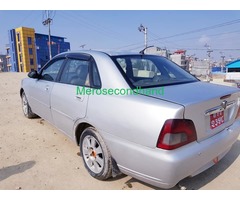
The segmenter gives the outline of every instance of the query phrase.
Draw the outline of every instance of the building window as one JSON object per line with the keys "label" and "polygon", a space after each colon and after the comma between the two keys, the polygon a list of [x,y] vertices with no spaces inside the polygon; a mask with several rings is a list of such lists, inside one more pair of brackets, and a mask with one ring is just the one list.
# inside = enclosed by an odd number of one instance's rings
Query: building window
{"label": "building window", "polygon": [[34,61],[33,58],[30,58],[30,65],[34,65]]}
{"label": "building window", "polygon": [[22,55],[20,53],[19,58],[20,64],[22,61]]}
{"label": "building window", "polygon": [[31,48],[29,48],[29,55],[33,55],[33,49]]}
{"label": "building window", "polygon": [[28,37],[28,45],[31,45],[32,43],[32,38],[30,37]]}
{"label": "building window", "polygon": [[13,41],[13,35],[11,30],[10,33],[11,41]]}
{"label": "building window", "polygon": [[23,72],[23,66],[24,65],[20,64],[20,72]]}
{"label": "building window", "polygon": [[21,45],[19,43],[18,46],[19,52],[21,52]]}
{"label": "building window", "polygon": [[17,41],[20,42],[20,33],[17,33]]}

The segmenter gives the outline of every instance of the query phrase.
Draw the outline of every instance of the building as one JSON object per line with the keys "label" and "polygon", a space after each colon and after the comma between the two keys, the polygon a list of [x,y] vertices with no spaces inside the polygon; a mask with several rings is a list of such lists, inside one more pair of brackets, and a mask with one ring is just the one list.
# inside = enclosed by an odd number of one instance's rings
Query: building
{"label": "building", "polygon": [[35,30],[32,28],[21,27],[15,29],[16,43],[16,57],[18,65],[18,71],[21,72],[28,72],[32,70],[37,70],[36,55],[35,41],[34,43],[35,37]]}
{"label": "building", "polygon": [[17,44],[16,40],[15,29],[13,29],[8,31],[9,44],[7,46],[6,44],[7,57],[7,61],[8,71],[18,72],[19,71],[18,67],[17,50]]}
{"label": "building", "polygon": [[170,54],[170,59],[177,64],[182,68],[186,70],[188,70],[189,66],[188,68],[188,63],[186,57],[186,50],[179,50],[175,51],[171,56]]}
{"label": "building", "polygon": [[[47,35],[36,33],[35,35],[35,39],[37,55],[37,61],[38,69],[45,65],[49,60],[49,36]],[[54,56],[62,52],[65,52],[70,50],[70,43],[64,41],[65,37],[51,36],[51,52],[52,56]]]}
{"label": "building", "polygon": [[11,69],[11,63],[10,59],[11,59],[10,53],[10,49],[9,45],[6,45],[6,60],[7,64],[6,62],[7,66],[7,70],[5,71],[10,71]]}
{"label": "building", "polygon": [[190,70],[191,74],[192,74],[198,77],[206,77],[209,72],[209,64],[207,60],[191,60],[190,65]]}
{"label": "building", "polygon": [[9,45],[6,49],[8,58],[8,66],[10,71],[19,72],[28,72],[32,70],[39,70],[49,59],[49,44],[51,47],[52,57],[62,52],[69,51],[70,49],[70,43],[64,41],[65,37],[51,36],[51,44],[49,43],[49,39],[48,35],[46,35],[37,33],[36,34],[34,28],[21,27],[14,29],[8,31],[9,41]]}
{"label": "building", "polygon": [[162,56],[168,58],[169,58],[169,53],[167,49],[161,49],[160,47],[156,47],[152,46],[153,47],[149,47],[144,50],[144,53],[147,54],[152,54]]}
{"label": "building", "polygon": [[240,60],[236,60],[232,62],[231,62],[226,65],[226,80],[229,81],[236,80],[240,80]]}
{"label": "building", "polygon": [[4,72],[8,71],[7,64],[7,60],[6,55],[0,55],[0,72]]}

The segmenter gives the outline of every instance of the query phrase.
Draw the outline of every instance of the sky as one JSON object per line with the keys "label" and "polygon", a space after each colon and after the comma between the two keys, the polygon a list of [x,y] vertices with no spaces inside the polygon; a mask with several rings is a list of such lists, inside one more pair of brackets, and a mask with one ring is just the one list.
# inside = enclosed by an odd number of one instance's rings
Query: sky
{"label": "sky", "polygon": [[[183,49],[187,50],[187,55],[194,55],[202,59],[207,57],[207,52],[208,48],[212,48],[211,58],[217,61],[221,59],[221,56],[225,56],[225,59],[234,58],[240,58],[240,10],[196,10],[191,8],[187,10],[118,10],[111,9],[107,10],[68,10],[60,9],[51,11],[51,16],[53,19],[51,26],[51,35],[67,37],[65,41],[70,42],[71,50],[81,50],[83,44],[85,49],[91,49],[105,51],[109,53],[119,53],[138,52],[144,48],[144,34],[137,29],[141,24],[148,29],[148,46],[153,45],[162,48],[168,49],[173,52],[179,49]],[[0,10],[0,54],[6,54],[5,46],[8,42],[8,30],[22,26],[34,28],[36,33],[48,34],[48,28],[42,24],[42,20],[46,19],[45,10],[16,10]]]}

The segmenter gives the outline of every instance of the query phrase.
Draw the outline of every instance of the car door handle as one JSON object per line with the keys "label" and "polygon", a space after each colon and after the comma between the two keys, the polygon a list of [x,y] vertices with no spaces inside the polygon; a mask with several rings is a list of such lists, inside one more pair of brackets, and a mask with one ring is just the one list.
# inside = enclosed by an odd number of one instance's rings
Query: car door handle
{"label": "car door handle", "polygon": [[76,98],[77,99],[81,101],[83,101],[84,97],[82,96],[77,95],[75,96]]}
{"label": "car door handle", "polygon": [[45,91],[48,91],[49,90],[49,86],[46,86],[45,89]]}

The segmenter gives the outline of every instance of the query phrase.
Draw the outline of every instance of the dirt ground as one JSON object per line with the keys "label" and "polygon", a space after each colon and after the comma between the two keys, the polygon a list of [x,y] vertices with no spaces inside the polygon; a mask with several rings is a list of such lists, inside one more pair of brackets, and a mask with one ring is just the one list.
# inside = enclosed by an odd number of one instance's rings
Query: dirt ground
{"label": "dirt ground", "polygon": [[[23,116],[19,94],[20,82],[22,78],[26,77],[26,73],[0,73],[0,167],[0,189],[4,190],[8,189],[13,190],[17,189],[30,190],[34,189],[37,190],[41,189],[46,190],[58,189],[62,190],[66,189],[88,190],[92,189],[103,190],[147,190],[158,189],[137,180],[131,177],[123,175],[106,181],[99,181],[91,177],[87,172],[79,155],[79,150],[78,146],[55,128],[41,118],[29,120]],[[179,183],[189,189],[219,190],[228,189],[240,190],[240,136],[239,139],[233,146],[229,153],[216,165],[204,172],[192,178],[187,178]],[[172,189],[179,189],[177,186]]]}

